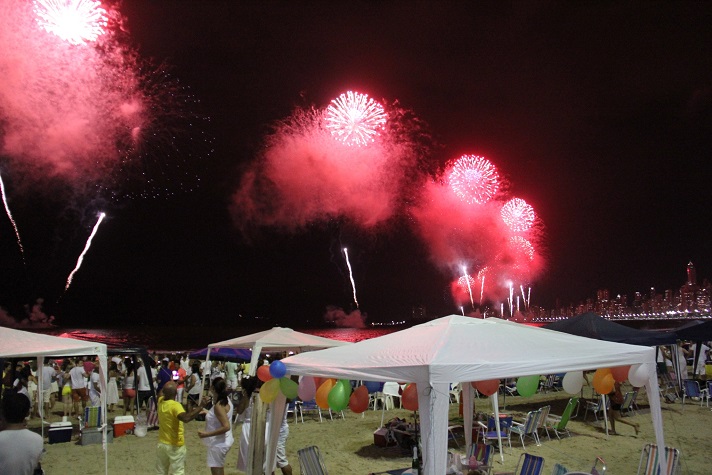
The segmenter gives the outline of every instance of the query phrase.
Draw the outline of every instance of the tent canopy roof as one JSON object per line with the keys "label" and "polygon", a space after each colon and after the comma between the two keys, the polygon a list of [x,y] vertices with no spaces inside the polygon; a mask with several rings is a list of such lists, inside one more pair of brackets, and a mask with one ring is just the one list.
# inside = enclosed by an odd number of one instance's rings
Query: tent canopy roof
{"label": "tent canopy roof", "polygon": [[634,329],[618,323],[607,320],[592,312],[588,312],[577,316],[548,324],[544,328],[574,335],[608,341],[638,345],[651,346],[675,344],[677,338],[674,332],[642,330]]}
{"label": "tent canopy roof", "polygon": [[675,332],[678,338],[682,340],[701,341],[705,341],[712,340],[712,321],[707,321],[696,325],[686,326],[682,328],[678,328]]}
{"label": "tent canopy roof", "polygon": [[451,315],[418,325],[398,332],[340,347],[292,356],[283,360],[290,374],[309,374],[328,377],[380,381],[396,381],[442,383],[495,379],[578,370],[586,370],[655,361],[653,348],[596,340],[492,318],[480,319]]}
{"label": "tent canopy roof", "polygon": [[0,357],[7,358],[18,358],[46,356],[60,357],[82,355],[107,355],[107,348],[105,344],[41,334],[8,328],[0,326]]}
{"label": "tent canopy roof", "polygon": [[265,351],[301,351],[328,348],[336,346],[351,345],[351,343],[338,341],[295,331],[289,328],[273,327],[272,329],[224,341],[209,344],[208,348],[240,348],[251,349],[258,348]]}

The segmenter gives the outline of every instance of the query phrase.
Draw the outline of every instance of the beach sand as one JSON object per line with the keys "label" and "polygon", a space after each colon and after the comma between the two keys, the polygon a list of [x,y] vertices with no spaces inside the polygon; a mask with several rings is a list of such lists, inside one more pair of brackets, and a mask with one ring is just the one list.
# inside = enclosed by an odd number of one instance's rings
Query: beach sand
{"label": "beach sand", "polygon": [[[324,422],[305,414],[305,423],[290,421],[290,434],[287,444],[288,457],[295,474],[300,473],[297,450],[312,445],[319,447],[330,474],[366,474],[411,466],[409,453],[397,447],[382,448],[374,445],[373,433],[380,425],[381,411],[370,410],[362,415],[345,410],[345,419],[330,420],[327,411]],[[552,431],[550,440],[543,434],[540,447],[530,439],[525,440],[527,452],[545,457],[544,474],[550,474],[555,463],[561,463],[571,470],[590,470],[596,456],[603,457],[607,466],[607,474],[624,475],[636,474],[642,446],[655,441],[647,399],[643,389],[638,399],[640,410],[628,419],[640,424],[640,434],[636,437],[633,427],[617,424],[618,435],[606,436],[601,422],[595,422],[592,414],[585,422],[583,406],[568,425],[572,435],[558,440]],[[708,445],[712,437],[712,413],[707,406],[688,399],[684,407],[679,401],[673,404],[662,402],[662,409],[666,444],[681,450],[682,474],[709,474]],[[48,474],[104,474],[104,459],[101,444],[82,446],[77,443],[77,430],[75,421],[75,435],[70,443],[46,444],[42,464]],[[157,431],[152,430],[143,438],[131,435],[116,438],[108,446],[108,474],[153,474]],[[507,396],[506,407],[500,410],[521,421],[529,410],[551,404],[551,414],[561,415],[569,397],[564,391],[537,394],[529,398]],[[204,427],[204,422],[194,421],[186,424],[187,474],[210,474],[206,464],[206,451],[196,432]],[[493,473],[513,470],[523,450],[518,435],[512,435],[512,449],[505,448],[504,463],[495,462]],[[225,474],[242,474],[235,467],[239,449],[240,425],[234,427],[236,442],[228,455]],[[398,416],[412,422],[414,413],[401,409],[386,410],[385,420]],[[454,403],[450,405],[450,423],[462,423],[458,405]],[[476,399],[475,408],[477,412],[491,412],[488,399]],[[459,450],[454,441],[448,442],[452,452],[464,454],[464,438],[460,438]],[[35,418],[29,426],[37,428],[39,424]],[[58,421],[62,417],[54,415],[51,421]],[[109,418],[124,413],[120,409]],[[500,406],[504,402],[500,394]]]}

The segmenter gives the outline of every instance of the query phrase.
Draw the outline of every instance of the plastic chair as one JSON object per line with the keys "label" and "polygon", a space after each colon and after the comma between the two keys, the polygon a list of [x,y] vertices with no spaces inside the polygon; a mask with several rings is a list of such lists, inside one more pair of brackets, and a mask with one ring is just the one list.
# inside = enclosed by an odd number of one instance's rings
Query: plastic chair
{"label": "plastic chair", "polygon": [[316,403],[314,399],[309,401],[296,401],[295,405],[295,409],[298,414],[300,419],[303,424],[304,420],[304,412],[310,412],[308,413],[318,414],[319,422],[323,422],[321,409]]}
{"label": "plastic chair", "polygon": [[524,423],[520,423],[515,421],[512,422],[511,432],[519,436],[522,443],[522,448],[526,449],[524,442],[524,440],[527,436],[533,438],[537,446],[541,445],[536,431],[538,427],[541,410],[536,410],[528,412],[528,413]]}
{"label": "plastic chair", "polygon": [[570,432],[566,427],[575,407],[577,408],[579,397],[570,398],[564,411],[561,416],[549,415],[546,421],[549,428],[553,429],[558,438],[560,439],[560,432],[565,432],[570,437]]}
{"label": "plastic chair", "polygon": [[454,402],[458,404],[460,403],[460,399],[462,390],[461,382],[456,384],[451,384],[451,388],[449,392],[450,402]]}
{"label": "plastic chair", "polygon": [[637,475],[678,475],[681,470],[680,459],[679,461],[680,454],[678,449],[669,447],[665,447],[665,451],[667,460],[667,464],[663,468],[662,473],[659,469],[658,464],[659,452],[657,445],[653,444],[646,444],[642,450]]}
{"label": "plastic chair", "polygon": [[298,450],[297,454],[299,459],[300,469],[301,474],[306,475],[328,475],[328,473],[321,455],[317,446],[311,446]]}
{"label": "plastic chair", "polygon": [[393,409],[395,405],[394,402],[394,398],[398,398],[399,408],[402,408],[401,396],[399,392],[401,386],[396,382],[387,382],[383,384],[382,393],[385,398],[385,409]]}

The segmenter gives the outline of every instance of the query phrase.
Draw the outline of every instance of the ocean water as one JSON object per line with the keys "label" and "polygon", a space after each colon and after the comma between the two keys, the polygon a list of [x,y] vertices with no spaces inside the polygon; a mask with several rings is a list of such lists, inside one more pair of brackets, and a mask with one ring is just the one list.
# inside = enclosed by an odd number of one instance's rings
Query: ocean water
{"label": "ocean water", "polygon": [[[249,328],[244,326],[234,327],[225,326],[217,327],[155,326],[130,326],[118,328],[56,328],[41,330],[42,333],[65,337],[104,343],[111,347],[130,347],[141,346],[153,350],[167,352],[178,352],[189,351],[205,348],[208,344],[239,337],[268,329],[266,328]],[[380,326],[363,328],[350,328],[294,329],[297,331],[327,338],[343,341],[355,342],[384,335],[398,330],[403,327]]]}

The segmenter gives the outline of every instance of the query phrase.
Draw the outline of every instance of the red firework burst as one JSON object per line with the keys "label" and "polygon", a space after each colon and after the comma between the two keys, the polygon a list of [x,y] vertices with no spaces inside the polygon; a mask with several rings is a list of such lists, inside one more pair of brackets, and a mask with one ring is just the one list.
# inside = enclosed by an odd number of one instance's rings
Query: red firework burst
{"label": "red firework burst", "polygon": [[535,251],[533,245],[526,239],[520,236],[512,236],[509,241],[510,245],[514,252],[527,257],[530,261],[533,260]]}
{"label": "red firework burst", "polygon": [[449,181],[452,188],[456,195],[468,203],[473,204],[483,204],[489,201],[496,194],[499,189],[499,177],[495,167],[490,161],[483,157],[474,155],[464,155],[456,161],[451,170],[449,177]]}
{"label": "red firework burst", "polygon": [[501,210],[501,216],[506,225],[514,232],[523,232],[530,229],[536,217],[533,207],[520,198],[513,198],[504,204]]}
{"label": "red firework burst", "polygon": [[473,277],[468,274],[461,276],[458,280],[458,286],[459,286],[465,290],[471,289],[474,285],[476,281]]}
{"label": "red firework burst", "polygon": [[326,127],[331,133],[333,137],[347,145],[363,146],[373,142],[383,128],[386,121],[386,114],[381,104],[368,97],[368,95],[349,91],[332,100],[326,111]]}
{"label": "red firework burst", "polygon": [[94,41],[105,32],[107,24],[107,11],[101,7],[100,1],[90,0],[34,0],[34,6],[35,12],[38,17],[37,21],[42,28],[51,33],[72,44],[79,45]]}

